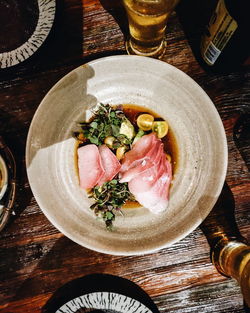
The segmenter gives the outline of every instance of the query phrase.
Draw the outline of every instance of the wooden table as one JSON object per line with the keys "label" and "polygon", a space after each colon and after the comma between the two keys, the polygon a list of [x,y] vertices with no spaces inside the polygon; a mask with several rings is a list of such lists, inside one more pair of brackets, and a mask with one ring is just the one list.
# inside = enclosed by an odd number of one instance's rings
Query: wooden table
{"label": "wooden table", "polygon": [[[0,133],[13,152],[17,163],[18,188],[15,211],[7,226],[0,234],[0,311],[5,313],[18,312],[40,312],[45,303],[59,287],[73,279],[92,273],[108,273],[129,279],[144,289],[157,305],[160,312],[198,313],[213,312],[245,312],[240,289],[235,281],[219,274],[210,260],[210,247],[200,227],[184,239],[170,247],[149,255],[122,257],[102,254],[81,247],[64,236],[48,221],[39,208],[31,192],[26,174],[25,161],[25,142],[31,120],[41,100],[52,86],[68,72],[79,65],[102,56],[118,54],[125,54],[124,38],[127,28],[125,15],[117,0],[58,0],[56,18],[52,31],[41,49],[25,62],[13,69],[0,70]],[[193,53],[201,29],[195,23],[203,21],[210,15],[211,7],[201,12],[195,10],[188,20],[185,11],[180,4],[178,14],[174,13],[169,20],[167,34],[168,48],[163,60],[175,66],[189,75],[205,90],[214,103],[222,119],[227,134],[229,162],[226,180],[235,200],[235,218],[242,235],[250,240],[250,193],[250,130],[250,70],[246,68],[227,74],[210,73],[204,70],[197,61]],[[193,5],[200,9],[197,1],[190,1],[189,9]],[[184,8],[188,1],[183,0]]]}

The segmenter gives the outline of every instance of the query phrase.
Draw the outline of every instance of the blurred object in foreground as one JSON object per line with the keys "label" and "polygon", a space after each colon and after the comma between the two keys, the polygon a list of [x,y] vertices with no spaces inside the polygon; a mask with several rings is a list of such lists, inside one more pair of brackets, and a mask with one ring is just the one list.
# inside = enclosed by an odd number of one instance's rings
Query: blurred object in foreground
{"label": "blurred object in foreground", "polygon": [[16,194],[16,166],[14,158],[10,150],[4,142],[0,135],[0,232],[4,228],[7,223],[13,208],[14,203]]}
{"label": "blurred object in foreground", "polygon": [[241,287],[241,290],[246,304],[250,309],[250,247],[240,233],[235,220],[234,211],[235,207],[234,203],[234,199],[230,189],[225,182],[223,190],[217,202],[212,211],[201,225],[202,230],[206,236],[211,249],[211,254],[212,262],[220,273],[226,276],[232,277],[236,279]]}

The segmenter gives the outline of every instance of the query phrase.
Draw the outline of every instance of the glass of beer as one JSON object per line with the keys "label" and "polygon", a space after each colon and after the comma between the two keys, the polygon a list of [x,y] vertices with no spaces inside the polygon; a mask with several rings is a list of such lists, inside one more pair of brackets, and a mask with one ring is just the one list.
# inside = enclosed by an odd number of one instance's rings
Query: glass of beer
{"label": "glass of beer", "polygon": [[134,54],[153,57],[157,58],[161,58],[164,54],[166,47],[165,33],[167,21],[170,15],[179,1],[180,0],[122,0],[127,13],[129,25],[130,36],[126,42],[126,47],[128,54]]}

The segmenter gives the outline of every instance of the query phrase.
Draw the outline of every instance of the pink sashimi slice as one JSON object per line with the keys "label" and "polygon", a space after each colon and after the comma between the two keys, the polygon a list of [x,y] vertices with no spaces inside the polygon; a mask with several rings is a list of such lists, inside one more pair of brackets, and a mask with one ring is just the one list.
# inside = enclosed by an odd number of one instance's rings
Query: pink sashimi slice
{"label": "pink sashimi slice", "polygon": [[136,200],[142,205],[149,210],[154,213],[159,213],[165,210],[168,206],[168,199],[169,189],[172,178],[172,171],[170,162],[168,160],[164,160],[164,167],[163,172],[161,168],[161,175],[159,175],[155,182],[151,185],[143,180],[143,176],[139,176],[129,182],[128,185],[130,192],[134,195]]}
{"label": "pink sashimi slice", "polygon": [[165,167],[164,162],[165,157],[166,156],[162,155],[161,156],[160,162],[153,166],[147,169],[147,170],[133,178],[129,183],[129,189],[132,194],[136,194],[141,192],[145,192],[152,188],[155,184],[159,178],[165,171]]}
{"label": "pink sashimi slice", "polygon": [[135,198],[138,202],[150,211],[155,214],[161,213],[162,212],[166,210],[168,206],[168,199],[164,199],[160,197],[157,193],[153,193],[143,192],[136,195]]}
{"label": "pink sashimi slice", "polygon": [[168,161],[170,160],[165,159],[165,170],[162,175],[159,179],[161,183],[161,188],[159,188],[159,193],[162,197],[163,198],[168,199],[169,197],[169,193],[170,185],[172,181],[172,167],[170,162]]}
{"label": "pink sashimi slice", "polygon": [[84,189],[88,189],[93,188],[104,175],[105,174],[103,166],[102,166],[100,154],[98,148],[95,144],[89,144],[78,148],[77,154],[78,152],[78,167],[79,173],[80,187]]}
{"label": "pink sashimi slice", "polygon": [[105,174],[102,176],[98,182],[99,187],[100,186],[106,182],[112,180],[115,175],[120,171],[121,165],[117,158],[114,154],[106,145],[103,145],[99,147],[100,157],[101,155],[101,160],[104,170]]}
{"label": "pink sashimi slice", "polygon": [[161,142],[156,142],[152,147],[145,157],[142,158],[137,162],[134,161],[126,172],[120,174],[120,181],[121,183],[130,181],[139,175],[145,174],[143,173],[151,168],[156,166],[155,165],[159,164],[160,161],[163,154],[164,154],[163,145]]}
{"label": "pink sashimi slice", "polygon": [[[151,150],[153,144],[160,141],[159,140],[154,133],[152,133],[148,135],[145,135],[138,140],[134,145],[131,150],[126,153],[122,162],[121,173],[125,172],[126,171],[130,168],[130,166],[136,165],[141,159],[145,157],[147,153]],[[134,164],[132,163],[135,162]]]}

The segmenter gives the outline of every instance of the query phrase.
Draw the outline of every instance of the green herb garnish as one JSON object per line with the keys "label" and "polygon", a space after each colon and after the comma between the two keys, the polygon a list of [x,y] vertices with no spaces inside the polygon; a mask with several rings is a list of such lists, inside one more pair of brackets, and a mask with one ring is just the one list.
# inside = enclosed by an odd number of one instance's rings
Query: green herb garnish
{"label": "green herb garnish", "polygon": [[102,145],[106,137],[111,136],[115,137],[114,150],[123,145],[130,145],[131,141],[126,135],[120,134],[120,130],[122,122],[127,120],[127,119],[122,110],[116,108],[112,108],[109,104],[100,104],[98,109],[94,113],[94,117],[90,123],[79,123],[83,131],[84,137],[91,143],[98,145]]}
{"label": "green herb garnish", "polygon": [[95,203],[91,205],[90,209],[91,208],[97,216],[102,218],[105,222],[107,228],[112,230],[112,224],[115,219],[115,212],[119,211],[123,204],[128,200],[135,200],[132,194],[129,192],[127,183],[119,183],[118,179],[114,179],[105,183],[101,186],[97,186],[93,188],[89,197],[94,199]]}

